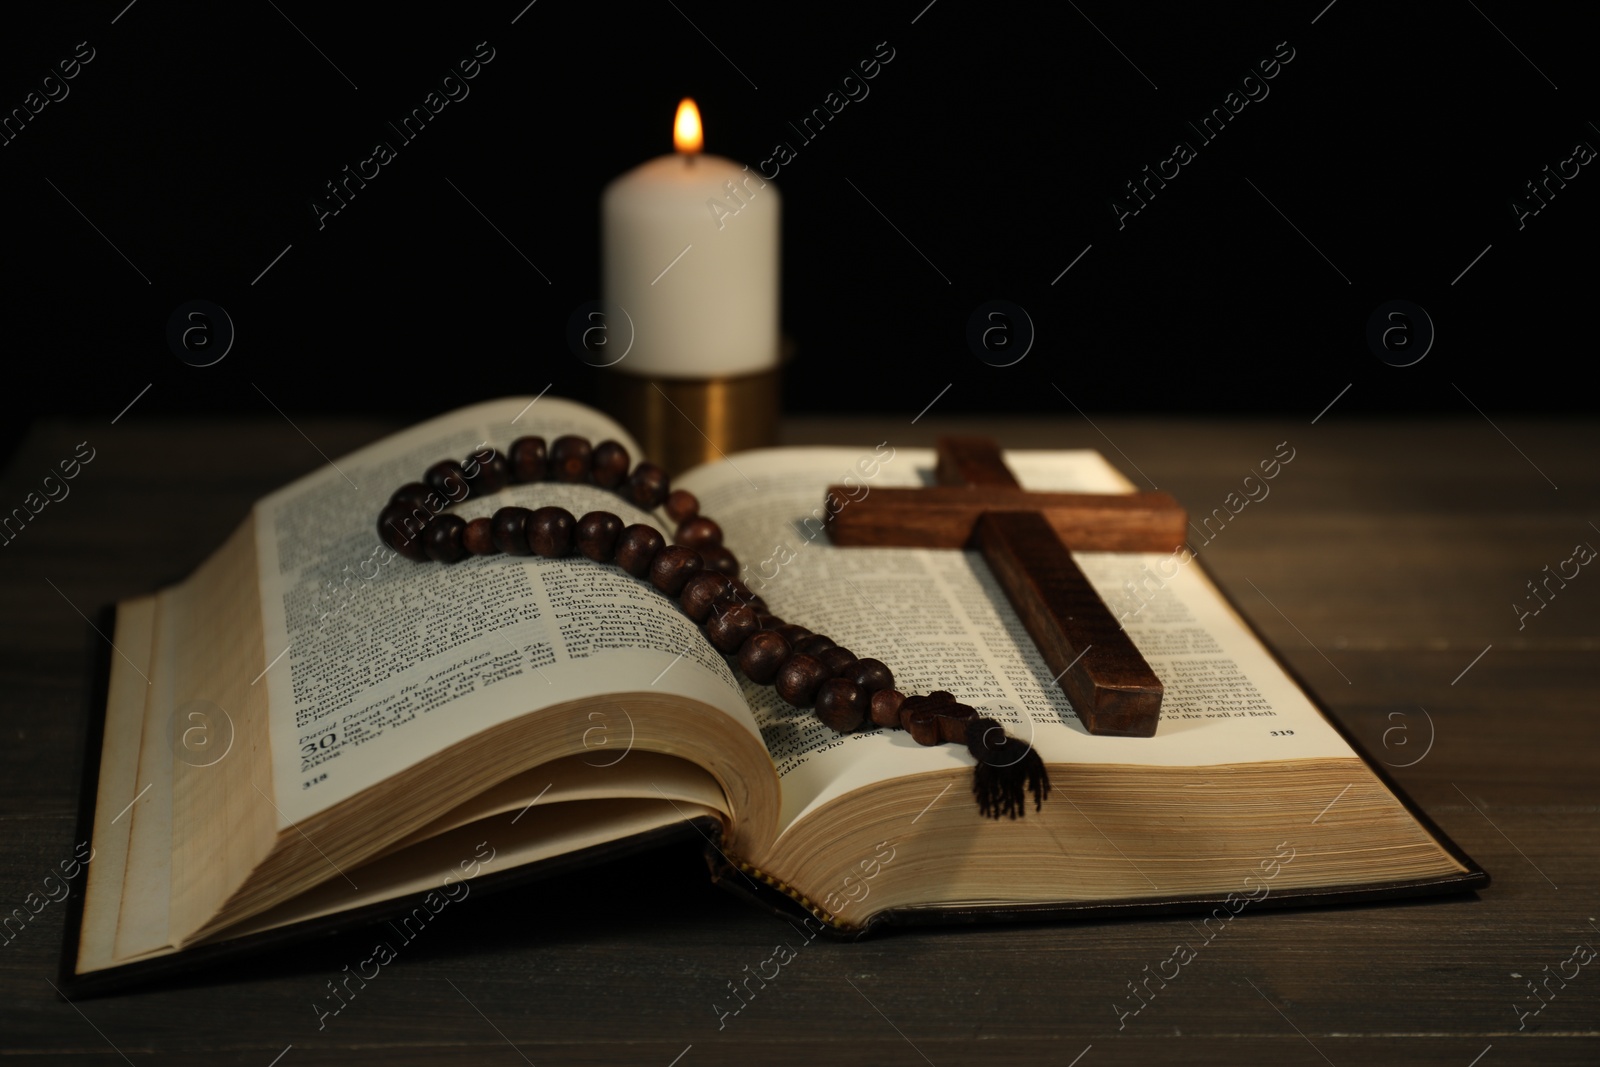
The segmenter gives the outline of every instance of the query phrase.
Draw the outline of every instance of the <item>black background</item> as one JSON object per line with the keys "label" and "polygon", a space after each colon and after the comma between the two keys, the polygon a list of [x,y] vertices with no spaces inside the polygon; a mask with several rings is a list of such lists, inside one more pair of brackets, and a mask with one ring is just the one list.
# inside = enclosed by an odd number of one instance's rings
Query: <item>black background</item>
{"label": "black background", "polygon": [[[248,2],[226,7],[120,0],[9,13],[0,45],[0,109],[7,113],[86,40],[95,58],[0,151],[6,218],[3,336],[12,387],[4,442],[47,413],[111,419],[147,386],[126,419],[198,415],[355,411],[416,418],[485,398],[543,390],[588,400],[593,378],[564,340],[570,315],[599,294],[598,195],[606,181],[669,147],[677,99],[695,95],[705,115],[709,151],[757,165],[783,140],[798,150],[776,179],[784,199],[784,331],[799,345],[784,394],[791,411],[919,411],[942,391],[937,410],[1315,415],[1347,387],[1332,415],[1589,412],[1589,392],[1565,367],[1590,358],[1591,253],[1600,183],[1587,166],[1519,230],[1512,199],[1582,140],[1600,146],[1589,18],[1579,4],[1534,10],[1497,0],[1403,6],[1351,0],[1222,5],[932,3],[761,5],[679,0],[618,4],[541,0],[431,8]],[[430,91],[483,41],[495,54],[470,86],[322,229],[310,204]],[[1427,358],[1403,369],[1382,362],[1365,341],[1368,315],[1394,298],[1425,307],[1438,332]],[[208,368],[185,365],[166,343],[168,316],[194,298],[224,306],[238,333],[228,357]],[[1026,308],[1037,334],[1027,358],[1009,367],[988,366],[966,344],[968,316],[992,298]],[[1189,129],[1263,60],[1292,48],[1294,57],[1209,145]],[[1199,156],[1120,229],[1111,200],[1182,138]],[[876,50],[895,57],[808,145],[790,128]]]}

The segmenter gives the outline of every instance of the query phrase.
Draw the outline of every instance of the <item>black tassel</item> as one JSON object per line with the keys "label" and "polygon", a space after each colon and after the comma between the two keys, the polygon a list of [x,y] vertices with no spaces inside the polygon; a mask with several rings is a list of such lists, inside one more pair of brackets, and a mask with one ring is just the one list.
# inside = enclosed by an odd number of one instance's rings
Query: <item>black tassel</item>
{"label": "black tassel", "polygon": [[1012,819],[1025,814],[1025,793],[1031,793],[1037,812],[1049,794],[1050,782],[1042,759],[1030,744],[1006,735],[1002,726],[994,719],[978,718],[968,724],[966,736],[967,747],[978,763],[974,770],[973,791],[982,814],[998,820],[1003,815]]}

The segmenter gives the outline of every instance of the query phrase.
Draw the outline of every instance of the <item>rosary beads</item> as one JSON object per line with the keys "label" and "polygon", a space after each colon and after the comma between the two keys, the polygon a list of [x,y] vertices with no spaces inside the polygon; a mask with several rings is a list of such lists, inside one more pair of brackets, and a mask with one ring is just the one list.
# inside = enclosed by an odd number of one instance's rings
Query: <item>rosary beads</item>
{"label": "rosary beads", "polygon": [[[429,467],[421,480],[398,488],[378,517],[379,538],[397,553],[418,562],[456,563],[468,556],[509,555],[561,558],[576,552],[595,562],[615,565],[669,597],[753,683],[774,686],[779,697],[795,708],[811,707],[822,723],[841,734],[872,728],[903,728],[921,745],[963,743],[976,761],[973,788],[982,815],[1015,818],[1025,812],[1025,790],[1039,809],[1051,790],[1043,761],[1029,743],[1008,736],[1001,725],[943,691],[908,697],[895,688],[891,669],[875,658],[860,659],[827,637],[776,617],[739,577],[739,562],[723,544],[720,525],[700,513],[697,498],[685,489],[672,489],[667,471],[646,461],[631,468],[628,450],[610,439],[592,447],[586,438],[566,434],[548,444],[538,435],[515,440],[506,455],[491,447],[474,453],[463,463],[445,459]],[[446,509],[468,498],[487,496],[510,484],[548,481],[600,486],[649,512],[661,507],[676,526],[671,545],[660,531],[647,524],[625,525],[617,514],[594,510],[577,518],[561,507],[501,507],[491,516],[466,521]]]}

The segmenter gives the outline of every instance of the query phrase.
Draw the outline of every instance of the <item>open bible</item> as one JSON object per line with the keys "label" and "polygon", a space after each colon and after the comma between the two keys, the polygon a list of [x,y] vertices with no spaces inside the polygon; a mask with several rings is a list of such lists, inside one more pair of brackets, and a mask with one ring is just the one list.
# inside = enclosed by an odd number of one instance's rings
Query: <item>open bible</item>
{"label": "open bible", "polygon": [[[891,666],[903,693],[949,690],[1040,752],[1054,785],[1049,801],[1015,821],[982,818],[970,794],[972,759],[961,746],[922,747],[898,729],[840,734],[737,674],[675,603],[617,568],[581,558],[473,557],[453,566],[411,563],[379,542],[374,521],[391,491],[436,461],[533,434],[635,442],[598,412],[558,399],[509,398],[456,411],[359,450],[263,499],[231,537],[184,583],[119,604],[87,821],[93,848],[66,973],[80,989],[341,923],[442,908],[479,886],[593,862],[688,831],[703,837],[714,878],[851,935],[888,925],[1096,915],[1131,910],[1237,910],[1255,904],[1475,890],[1488,878],[1362,757],[1279,664],[1185,552],[1157,588],[1136,582],[1163,558],[1131,553],[1073,554],[1166,687],[1160,726],[1152,739],[1086,733],[976,551],[834,547],[824,530],[823,487],[843,482],[853,495],[932,481],[932,451],[893,447],[774,449],[738,454],[676,478],[721,525],[750,585],[778,614]],[[1009,452],[1005,460],[1027,488],[1124,493],[1130,485],[1094,451]],[[670,531],[670,523],[592,485],[516,484],[453,509],[467,520],[510,504],[608,511]]]}

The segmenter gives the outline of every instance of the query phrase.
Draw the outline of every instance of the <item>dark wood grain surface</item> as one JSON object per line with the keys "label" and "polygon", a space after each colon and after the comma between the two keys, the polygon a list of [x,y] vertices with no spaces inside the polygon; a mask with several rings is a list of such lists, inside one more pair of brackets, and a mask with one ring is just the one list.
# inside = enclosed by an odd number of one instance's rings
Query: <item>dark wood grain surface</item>
{"label": "dark wood grain surface", "polygon": [[[368,954],[370,937],[346,935],[135,994],[67,1003],[53,989],[65,906],[48,904],[0,946],[0,1047],[8,1062],[214,1064],[571,1064],[840,1063],[903,1064],[1390,1063],[1489,1067],[1600,1062],[1600,959],[1551,984],[1539,1014],[1524,981],[1556,974],[1580,942],[1600,948],[1600,570],[1587,566],[1538,606],[1527,590],[1584,542],[1600,543],[1600,436],[1594,423],[1525,420],[1341,423],[1337,410],[1318,421],[988,420],[790,420],[789,442],[928,444],[940,433],[989,433],[1012,447],[1098,447],[1141,488],[1172,492],[1196,517],[1220,514],[1201,553],[1215,578],[1328,707],[1495,881],[1475,898],[1241,914],[1135,1016],[1118,1018],[1128,987],[1195,934],[1183,918],[908,933],[853,945],[808,941],[774,981],[719,1030],[726,983],[757,967],[794,930],[711,887],[694,849],[673,850],[519,893],[473,900],[418,937],[337,1015],[318,1021],[327,982]],[[69,488],[0,549],[4,639],[0,648],[2,909],[18,907],[74,849],[78,777],[98,637],[86,622],[100,606],[183,577],[240,522],[256,497],[395,426],[363,421],[141,423],[136,410],[119,422],[36,425],[0,480],[0,508],[12,508],[84,440],[96,451]],[[1238,509],[1243,480],[1285,443],[1294,451],[1265,496]]]}

